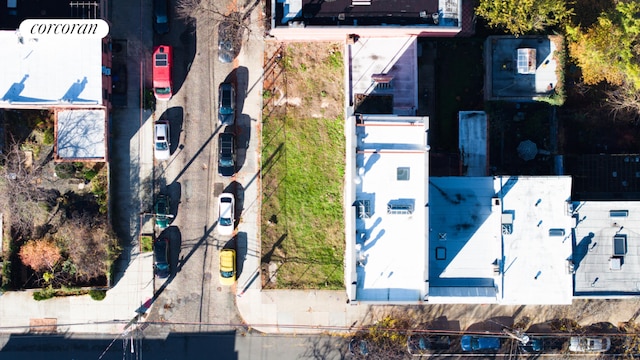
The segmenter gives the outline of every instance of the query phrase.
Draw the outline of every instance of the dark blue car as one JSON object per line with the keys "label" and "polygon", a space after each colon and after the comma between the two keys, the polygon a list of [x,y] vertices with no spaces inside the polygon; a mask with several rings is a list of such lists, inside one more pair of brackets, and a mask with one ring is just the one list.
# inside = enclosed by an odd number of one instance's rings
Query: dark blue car
{"label": "dark blue car", "polygon": [[154,268],[155,276],[161,279],[166,278],[170,276],[171,272],[169,261],[169,240],[166,238],[162,238],[155,241],[153,249],[154,251]]}
{"label": "dark blue car", "polygon": [[495,351],[501,349],[501,342],[500,338],[496,337],[474,336],[464,335],[461,339],[461,346],[462,350],[470,352],[475,351]]}

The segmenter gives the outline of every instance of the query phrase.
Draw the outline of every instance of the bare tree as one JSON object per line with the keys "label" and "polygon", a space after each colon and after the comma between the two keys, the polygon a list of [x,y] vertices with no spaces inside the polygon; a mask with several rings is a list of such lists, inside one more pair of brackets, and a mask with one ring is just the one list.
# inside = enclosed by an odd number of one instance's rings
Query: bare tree
{"label": "bare tree", "polygon": [[57,234],[59,240],[65,243],[69,258],[75,266],[76,277],[82,280],[87,280],[107,274],[110,263],[117,254],[117,240],[108,227],[106,223],[98,219],[86,214],[69,219],[61,224]]}
{"label": "bare tree", "polygon": [[261,1],[257,1],[244,9],[239,10],[224,8],[220,8],[218,2],[209,0],[178,0],[176,7],[176,13],[178,17],[189,22],[198,22],[209,25],[214,29],[221,23],[226,23],[231,25],[235,29],[238,38],[242,39],[244,34],[251,34],[250,21],[251,12]]}
{"label": "bare tree", "polygon": [[611,110],[612,115],[616,118],[620,115],[629,117],[633,119],[640,119],[640,91],[635,90],[631,84],[625,82],[621,85],[605,92],[606,96],[606,104]]}
{"label": "bare tree", "polygon": [[7,147],[7,151],[0,155],[0,196],[0,205],[10,217],[9,220],[13,230],[24,237],[28,238],[34,229],[35,220],[48,214],[47,207],[39,206],[40,198],[44,195],[42,190],[38,186],[42,172],[42,167],[26,152],[21,150],[19,145],[13,140],[11,145]]}

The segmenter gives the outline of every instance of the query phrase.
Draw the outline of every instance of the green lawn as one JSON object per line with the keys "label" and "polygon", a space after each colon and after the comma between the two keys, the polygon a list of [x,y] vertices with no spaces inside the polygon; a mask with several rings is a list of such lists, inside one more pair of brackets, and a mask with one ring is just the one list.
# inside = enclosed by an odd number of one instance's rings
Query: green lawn
{"label": "green lawn", "polygon": [[263,121],[263,174],[262,243],[262,260],[265,267],[270,261],[278,265],[277,272],[267,287],[286,288],[343,288],[344,225],[342,206],[345,143],[343,133],[343,119],[296,119],[285,117]]}
{"label": "green lawn", "polygon": [[263,284],[265,288],[287,288],[344,289],[343,265],[345,242],[344,232],[343,193],[345,150],[343,108],[344,104],[343,86],[342,45],[338,43],[292,43],[283,48],[281,58],[272,72],[265,75],[265,87],[269,92],[263,94],[264,104],[262,135],[262,181],[263,195],[261,233]]}

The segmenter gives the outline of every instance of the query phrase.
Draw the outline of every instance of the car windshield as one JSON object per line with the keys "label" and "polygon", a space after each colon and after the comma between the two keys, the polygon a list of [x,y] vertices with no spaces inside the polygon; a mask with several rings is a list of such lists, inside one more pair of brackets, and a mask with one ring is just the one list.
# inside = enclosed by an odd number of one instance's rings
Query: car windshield
{"label": "car windshield", "polygon": [[231,278],[233,275],[233,271],[221,271],[221,276],[224,278]]}
{"label": "car windshield", "polygon": [[221,158],[220,161],[220,165],[223,166],[233,166],[233,160],[231,159],[225,159]]}
{"label": "car windshield", "polygon": [[221,217],[219,220],[220,225],[224,226],[228,226],[232,225],[232,221],[231,218],[225,217]]}
{"label": "car windshield", "polygon": [[166,87],[162,88],[155,88],[156,95],[157,94],[163,95],[167,94],[170,94],[171,92],[171,88],[169,87]]}
{"label": "car windshield", "polygon": [[168,149],[168,145],[167,142],[161,141],[157,142],[156,143],[156,150],[166,150]]}
{"label": "car windshield", "polygon": [[166,204],[163,202],[158,202],[156,212],[159,215],[165,215],[166,213]]}
{"label": "car windshield", "polygon": [[167,23],[168,21],[168,19],[166,15],[161,15],[157,16],[157,23],[162,24]]}

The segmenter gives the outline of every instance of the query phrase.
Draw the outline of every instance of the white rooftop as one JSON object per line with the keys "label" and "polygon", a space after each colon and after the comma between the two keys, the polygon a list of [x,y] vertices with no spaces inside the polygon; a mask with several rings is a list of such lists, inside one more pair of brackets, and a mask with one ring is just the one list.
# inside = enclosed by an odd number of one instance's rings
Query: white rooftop
{"label": "white rooftop", "polygon": [[56,129],[56,158],[59,160],[89,160],[104,161],[106,156],[106,117],[105,110],[99,109],[76,109],[72,110],[62,110],[57,112]]}
{"label": "white rooftop", "polygon": [[572,277],[567,268],[572,249],[570,240],[572,217],[567,211],[567,201],[570,197],[571,177],[542,177],[452,177],[430,178],[429,203],[430,216],[429,253],[429,302],[440,303],[557,304],[570,304],[572,299]]}
{"label": "white rooftop", "polygon": [[[640,290],[640,223],[640,202],[628,201],[587,201],[573,203],[576,221],[573,260],[575,272],[575,291],[577,296],[585,295],[590,296],[608,296],[638,294]],[[618,236],[621,247],[614,249],[614,240]]]}
{"label": "white rooftop", "polygon": [[355,163],[349,171],[354,182],[347,187],[352,188],[354,200],[347,215],[354,224],[356,230],[348,234],[347,247],[353,249],[356,266],[350,283],[356,282],[355,294],[349,294],[359,301],[386,302],[391,303],[421,301],[426,294],[425,278],[427,242],[426,236],[427,214],[425,206],[427,197],[428,159],[426,147],[426,133],[429,124],[427,118],[364,115],[363,120],[355,129],[356,144]]}
{"label": "white rooftop", "polygon": [[25,105],[43,105],[47,106],[77,104],[85,104],[102,105],[102,39],[75,39],[70,37],[62,39],[49,38],[36,40],[32,39],[20,39],[15,31],[0,31],[0,91],[0,107],[7,107]]}

